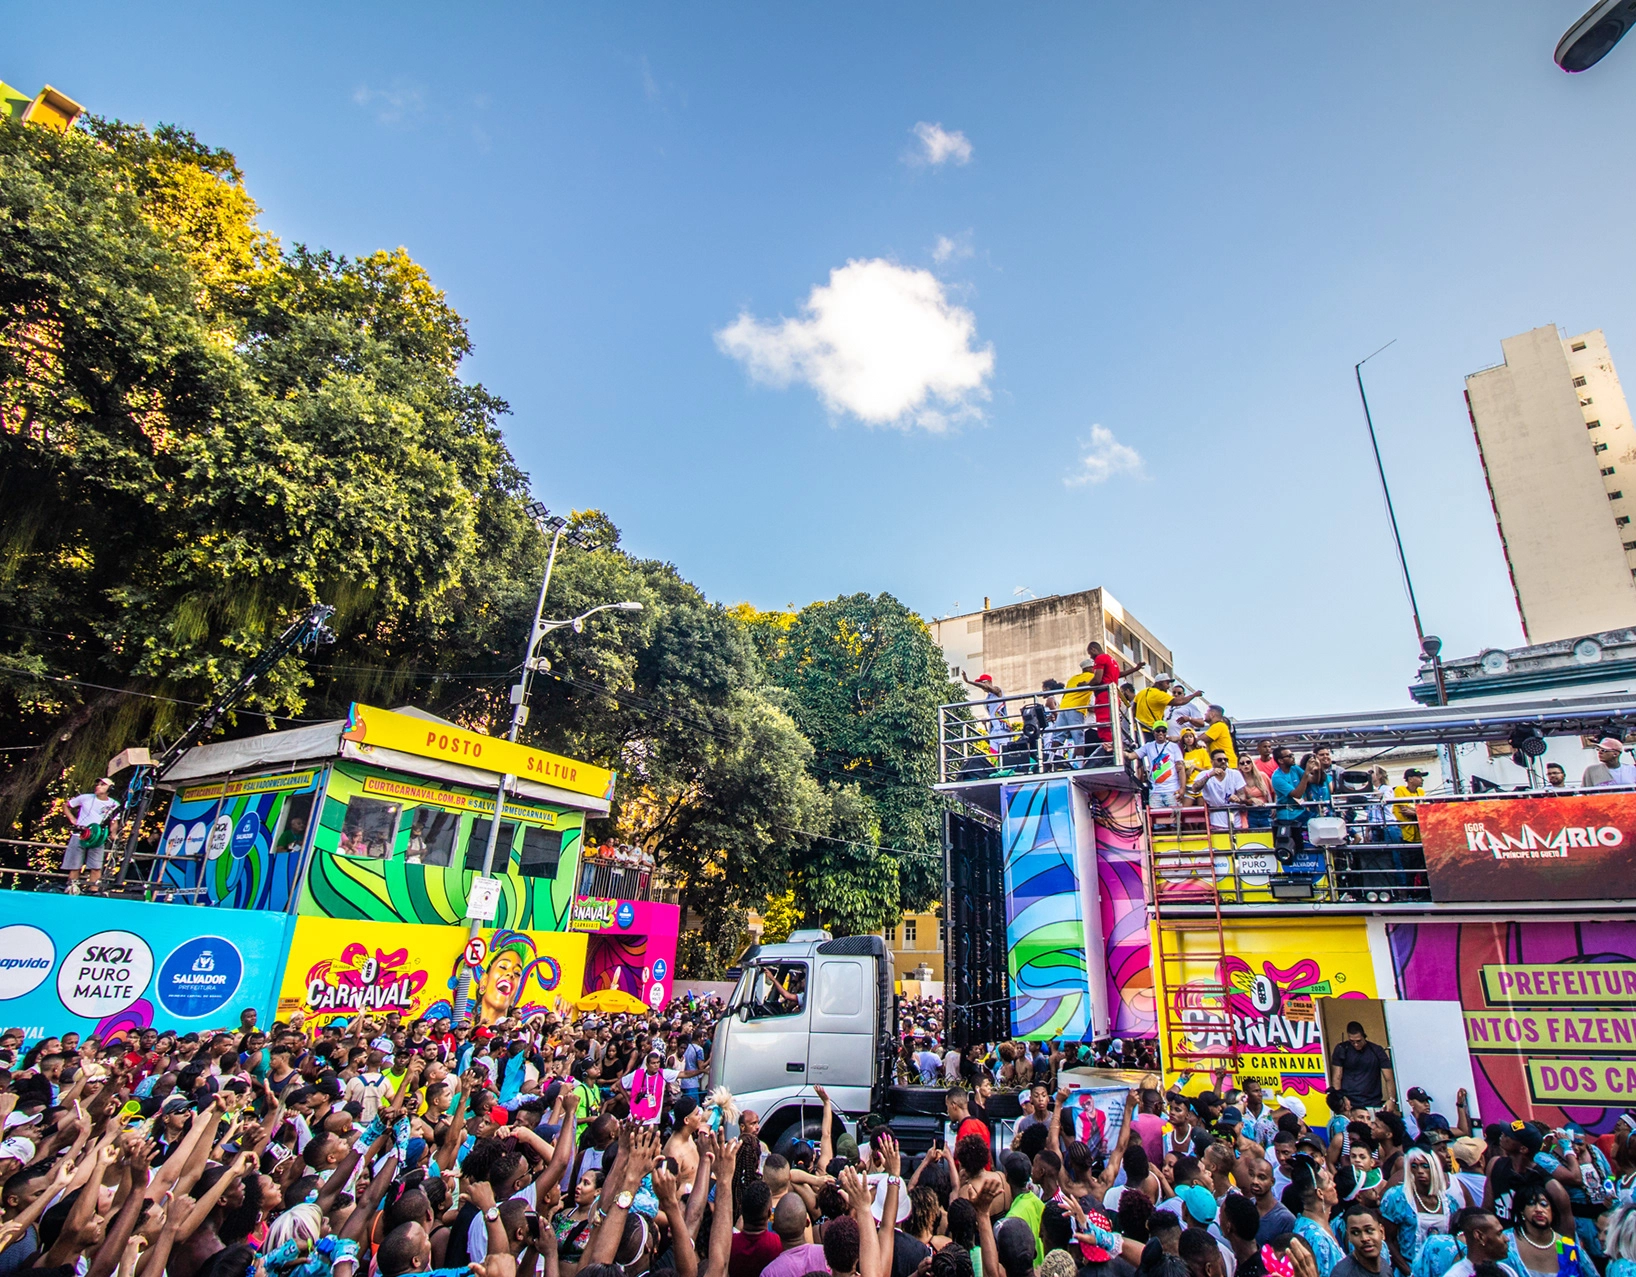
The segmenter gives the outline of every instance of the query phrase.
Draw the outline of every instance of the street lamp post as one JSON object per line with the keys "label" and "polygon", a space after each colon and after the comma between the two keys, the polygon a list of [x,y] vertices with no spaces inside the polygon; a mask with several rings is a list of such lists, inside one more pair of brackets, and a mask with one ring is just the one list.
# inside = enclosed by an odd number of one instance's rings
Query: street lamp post
{"label": "street lamp post", "polygon": [[[565,536],[585,550],[598,548],[589,539],[569,530],[567,520],[553,515],[540,503],[532,501],[526,508],[528,514],[552,534],[547,563],[525,652],[520,681],[511,688],[512,718],[506,739],[514,744],[527,717],[526,698],[533,671],[540,666],[534,653],[542,637],[555,629],[570,626],[579,633],[586,617],[605,610],[636,611],[641,609],[642,603],[629,601],[599,606],[566,621],[543,621],[542,616],[560,541]],[[491,877],[507,791],[516,783],[516,776],[504,773],[496,789],[496,806],[488,831],[482,871],[483,878]],[[452,1000],[454,1017],[457,1022],[464,1015],[470,991],[470,965],[462,962],[456,989]],[[478,936],[483,920],[471,918],[467,941]]]}

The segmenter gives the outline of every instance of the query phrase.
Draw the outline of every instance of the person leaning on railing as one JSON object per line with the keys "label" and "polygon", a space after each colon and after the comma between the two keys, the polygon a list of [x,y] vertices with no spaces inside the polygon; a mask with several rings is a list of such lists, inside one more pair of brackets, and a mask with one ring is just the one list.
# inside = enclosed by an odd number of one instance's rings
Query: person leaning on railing
{"label": "person leaning on railing", "polygon": [[1237,770],[1244,782],[1231,800],[1247,809],[1248,828],[1252,830],[1265,830],[1270,828],[1273,793],[1270,778],[1257,766],[1254,758],[1247,755],[1240,757]]}

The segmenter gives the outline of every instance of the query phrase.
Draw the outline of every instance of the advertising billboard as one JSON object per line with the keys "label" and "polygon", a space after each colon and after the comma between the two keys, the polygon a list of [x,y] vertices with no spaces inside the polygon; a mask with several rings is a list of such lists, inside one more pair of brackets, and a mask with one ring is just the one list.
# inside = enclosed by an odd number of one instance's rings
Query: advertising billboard
{"label": "advertising billboard", "polygon": [[28,1041],[72,1031],[106,1040],[113,1031],[154,1027],[191,1031],[237,1026],[242,1010],[253,1007],[264,1025],[271,1019],[291,919],[286,914],[254,911],[202,912],[180,905],[7,891],[0,892],[0,1022],[23,1028]]}
{"label": "advertising billboard", "polygon": [[571,905],[568,929],[589,934],[586,962],[586,993],[611,988],[631,994],[654,1008],[662,1007],[674,993],[676,954],[680,924],[680,907],[662,902],[613,900],[578,895]]}
{"label": "advertising billboard", "polygon": [[1466,1044],[1474,1069],[1478,1106],[1485,1121],[1538,1120],[1554,1127],[1570,1120],[1593,1132],[1611,1131],[1619,1112],[1636,1103],[1636,922],[1527,922],[1390,924],[1388,933],[1399,998],[1460,1001],[1464,1014]]}
{"label": "advertising billboard", "polygon": [[[1185,961],[1166,964],[1169,984],[1160,991],[1165,1015],[1207,1022],[1220,1020],[1219,1000],[1210,990],[1228,988],[1227,1004],[1241,1069],[1233,1081],[1259,1080],[1267,1091],[1303,1095],[1313,1124],[1326,1119],[1326,1066],[1318,1003],[1320,999],[1374,999],[1377,995],[1366,924],[1362,918],[1307,918],[1297,923],[1265,922],[1225,927],[1226,964],[1214,953],[1215,931],[1178,932],[1167,943],[1182,950]],[[1214,1028],[1187,1035],[1195,1051],[1226,1047],[1225,1034]],[[1204,1076],[1193,1089],[1204,1089],[1211,1079]]]}
{"label": "advertising billboard", "polygon": [[1438,902],[1572,900],[1636,898],[1636,862],[1630,854],[1636,834],[1636,793],[1584,793],[1559,797],[1531,797],[1416,804],[1433,901]]}

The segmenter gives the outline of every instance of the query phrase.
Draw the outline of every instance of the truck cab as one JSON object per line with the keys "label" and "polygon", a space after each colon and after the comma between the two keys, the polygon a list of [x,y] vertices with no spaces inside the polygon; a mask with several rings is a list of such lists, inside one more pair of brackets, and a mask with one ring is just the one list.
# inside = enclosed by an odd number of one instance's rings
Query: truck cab
{"label": "truck cab", "polygon": [[842,1120],[883,1108],[892,1077],[896,1008],[891,958],[880,936],[831,937],[826,930],[795,931],[786,942],[752,947],[741,959],[742,974],[715,1032],[709,1072],[709,1087],[727,1086],[741,1111],[754,1110],[761,1119],[761,1139],[774,1150],[799,1138],[817,1138],[822,1106],[812,1087],[824,1085]]}

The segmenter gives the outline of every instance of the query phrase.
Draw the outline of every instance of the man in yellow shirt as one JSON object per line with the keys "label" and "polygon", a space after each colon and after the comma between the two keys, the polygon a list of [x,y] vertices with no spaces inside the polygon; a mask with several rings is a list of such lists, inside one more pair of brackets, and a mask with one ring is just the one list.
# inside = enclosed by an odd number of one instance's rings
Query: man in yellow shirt
{"label": "man in yellow shirt", "polygon": [[[1389,825],[1387,829],[1389,840],[1418,843],[1421,839],[1416,817],[1415,805],[1411,802],[1393,804],[1393,813],[1396,820],[1401,823],[1394,827]],[[1393,797],[1412,799],[1423,795],[1423,785],[1424,771],[1411,767],[1404,773],[1404,783],[1394,788]]]}
{"label": "man in yellow shirt", "polygon": [[1175,683],[1174,676],[1167,674],[1155,675],[1153,685],[1138,692],[1134,700],[1134,711],[1139,727],[1150,736],[1156,723],[1165,721],[1167,712],[1172,704],[1183,703],[1190,698],[1173,693],[1171,689]]}
{"label": "man in yellow shirt", "polygon": [[1063,756],[1072,762],[1083,756],[1084,725],[1088,720],[1087,712],[1092,702],[1092,689],[1098,680],[1092,660],[1081,661],[1080,671],[1067,679],[1064,692],[1060,698],[1054,725],[1058,732],[1057,747]]}
{"label": "man in yellow shirt", "polygon": [[1227,753],[1229,770],[1236,770],[1238,761],[1230,729],[1225,719],[1224,710],[1218,705],[1208,705],[1206,712],[1206,726],[1201,734],[1200,742],[1207,752],[1208,757],[1218,751]]}

